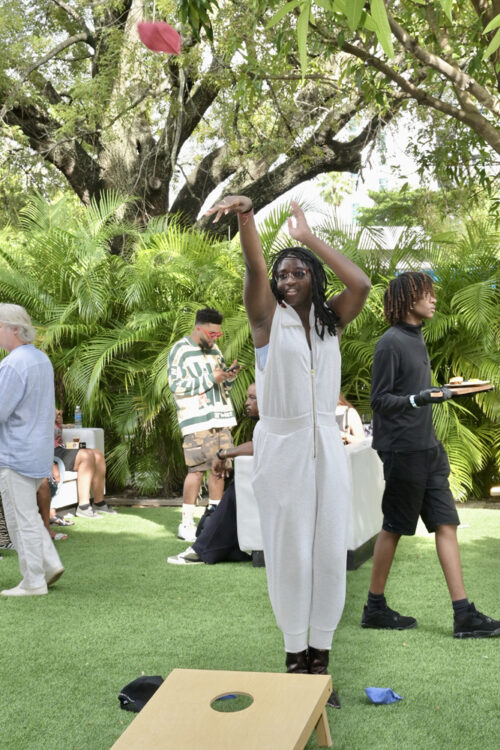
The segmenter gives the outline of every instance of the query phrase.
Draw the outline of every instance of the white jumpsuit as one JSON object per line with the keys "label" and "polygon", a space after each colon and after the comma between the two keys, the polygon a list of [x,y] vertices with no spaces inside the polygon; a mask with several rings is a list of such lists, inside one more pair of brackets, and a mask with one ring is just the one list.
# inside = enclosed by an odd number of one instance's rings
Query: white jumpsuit
{"label": "white jumpsuit", "polygon": [[254,432],[254,470],[253,487],[260,511],[265,561],[270,598],[277,623],[283,633],[286,652],[300,652],[310,645],[318,649],[330,649],[334,631],[342,614],[345,598],[347,532],[351,498],[351,481],[347,459],[335,416],[340,387],[340,355],[338,338],[326,332],[322,341],[315,331],[313,305],[310,316],[310,350],[299,316],[291,306],[277,305],[272,324],[267,360],[263,370],[256,366],[256,382],[260,419]]}

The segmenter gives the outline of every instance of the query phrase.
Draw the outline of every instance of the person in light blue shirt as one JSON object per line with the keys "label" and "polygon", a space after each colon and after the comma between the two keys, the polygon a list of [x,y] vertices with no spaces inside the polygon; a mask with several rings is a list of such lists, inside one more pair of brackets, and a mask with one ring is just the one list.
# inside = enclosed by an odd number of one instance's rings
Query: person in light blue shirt
{"label": "person in light blue shirt", "polygon": [[9,353],[0,363],[0,488],[8,531],[17,552],[22,579],[14,588],[1,590],[2,596],[23,596],[47,594],[47,587],[60,577],[64,571],[60,558],[38,512],[36,492],[43,478],[51,476],[53,456],[53,429],[55,408],[53,368],[47,356],[33,345],[35,333],[28,314],[20,305],[0,304],[0,347]]}

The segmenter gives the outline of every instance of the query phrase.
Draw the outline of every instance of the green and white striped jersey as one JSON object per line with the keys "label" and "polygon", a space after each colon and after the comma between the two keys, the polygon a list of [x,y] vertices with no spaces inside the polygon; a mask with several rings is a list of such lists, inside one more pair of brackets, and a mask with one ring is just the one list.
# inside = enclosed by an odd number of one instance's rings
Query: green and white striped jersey
{"label": "green and white striped jersey", "polygon": [[225,369],[225,360],[219,349],[214,343],[210,351],[205,352],[187,336],[174,344],[168,358],[168,381],[176,402],[179,425],[183,435],[217,427],[230,427],[237,424],[229,394],[232,386],[230,382],[219,384],[214,381],[214,370],[218,368]]}

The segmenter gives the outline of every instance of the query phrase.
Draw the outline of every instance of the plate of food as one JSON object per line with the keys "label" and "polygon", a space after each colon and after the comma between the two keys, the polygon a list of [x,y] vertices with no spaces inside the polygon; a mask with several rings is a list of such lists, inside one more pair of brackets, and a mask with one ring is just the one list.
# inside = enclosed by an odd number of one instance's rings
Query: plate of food
{"label": "plate of food", "polygon": [[494,386],[490,381],[473,378],[466,380],[459,376],[450,379],[449,383],[444,385],[452,391],[454,397],[458,396],[471,395],[478,393],[494,390]]}
{"label": "plate of food", "polygon": [[476,378],[466,380],[459,376],[450,379],[450,382],[445,384],[445,387],[451,388],[458,387],[472,387],[480,385],[492,384],[488,380],[474,379]]}

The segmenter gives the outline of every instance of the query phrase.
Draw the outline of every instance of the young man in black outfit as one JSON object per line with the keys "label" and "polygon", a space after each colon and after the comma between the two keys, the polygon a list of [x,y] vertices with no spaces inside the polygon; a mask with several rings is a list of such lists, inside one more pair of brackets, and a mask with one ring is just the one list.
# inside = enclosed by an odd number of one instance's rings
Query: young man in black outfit
{"label": "young man in black outfit", "polygon": [[452,601],[454,613],[454,637],[484,637],[500,635],[500,623],[482,614],[468,601],[464,586],[456,531],[459,520],[448,482],[449,464],[446,453],[435,435],[430,405],[442,403],[453,395],[448,388],[431,388],[431,367],[422,332],[423,321],[434,316],[436,300],[431,277],[423,273],[408,272],[400,275],[391,281],[384,297],[384,313],[391,326],[377,343],[372,373],[373,445],[383,462],[386,485],[382,502],[383,526],[375,544],[373,566],[367,603],[364,609],[361,624],[363,628],[394,629],[400,630],[416,627],[416,618],[401,615],[387,606],[384,590],[398,543],[402,535],[414,535],[419,515],[430,532],[434,532],[437,552]]}

